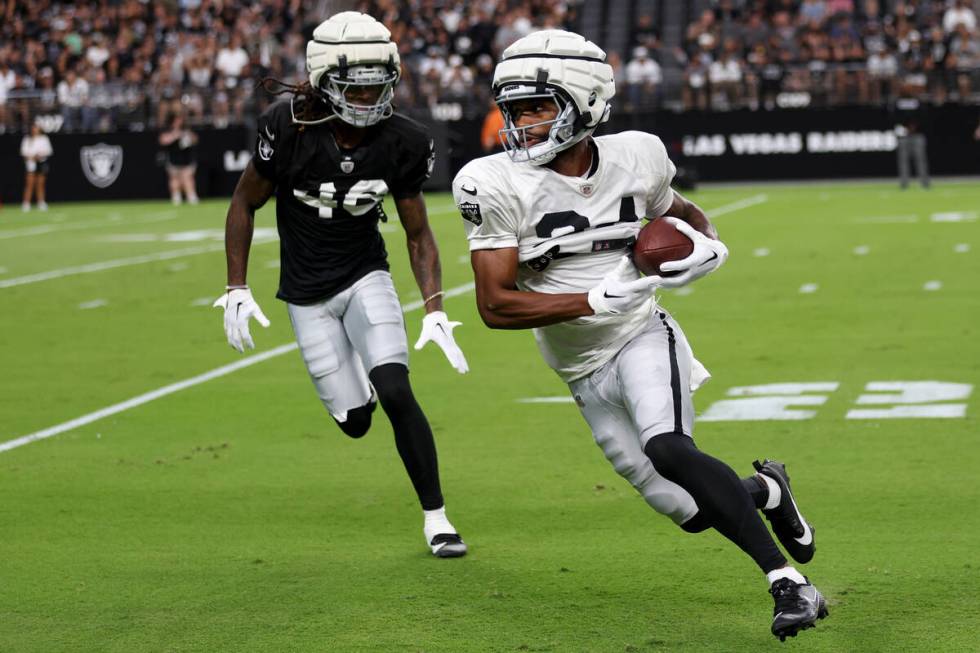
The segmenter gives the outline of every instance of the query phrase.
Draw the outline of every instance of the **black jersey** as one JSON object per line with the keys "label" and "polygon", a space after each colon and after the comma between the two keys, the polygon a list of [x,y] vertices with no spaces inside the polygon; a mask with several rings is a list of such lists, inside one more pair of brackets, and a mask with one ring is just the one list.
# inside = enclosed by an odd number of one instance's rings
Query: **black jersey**
{"label": "black jersey", "polygon": [[346,289],[369,272],[388,269],[387,254],[378,226],[379,220],[386,221],[382,201],[389,191],[396,200],[416,196],[431,173],[434,157],[432,141],[425,127],[398,113],[367,129],[362,143],[350,150],[339,148],[328,124],[300,126],[292,121],[289,100],[275,103],[259,117],[257,141],[252,163],[262,176],[276,183],[276,209],[281,259],[280,284],[277,297],[290,303],[307,304],[328,298]]}

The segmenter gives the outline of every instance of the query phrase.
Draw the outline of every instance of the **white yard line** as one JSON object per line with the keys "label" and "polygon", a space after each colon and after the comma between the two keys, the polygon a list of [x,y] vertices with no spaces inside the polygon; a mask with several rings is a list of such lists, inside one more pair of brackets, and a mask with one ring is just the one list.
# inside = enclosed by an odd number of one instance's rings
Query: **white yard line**
{"label": "white yard line", "polygon": [[853,222],[865,224],[909,224],[916,223],[920,220],[917,215],[898,215],[894,216],[879,216],[859,217],[852,220]]}
{"label": "white yard line", "polygon": [[538,397],[522,398],[516,399],[517,403],[534,404],[566,403],[574,403],[574,398],[571,396],[549,396],[545,397]]}
{"label": "white yard line", "polygon": [[[63,433],[91,423],[101,419],[142,405],[163,397],[206,382],[287,353],[296,350],[298,345],[294,342],[279,346],[268,351],[249,356],[243,359],[188,379],[171,384],[57,425],[20,437],[4,442],[0,442],[0,453],[9,450]],[[472,291],[475,285],[471,282],[445,290],[445,297],[453,297]],[[412,312],[422,307],[424,303],[420,300],[401,305],[404,312]]]}
{"label": "white yard line", "polygon": [[[195,247],[106,261],[52,270],[19,277],[0,279],[0,289],[12,287],[54,279],[140,264],[173,259],[205,253],[221,251],[225,248],[224,244],[214,244],[214,245]],[[272,239],[253,241],[253,245],[263,244],[276,241]]]}
{"label": "white yard line", "polygon": [[757,194],[707,211],[706,213],[709,218],[715,218],[722,215],[760,204],[767,202],[769,198],[767,194]]}
{"label": "white yard line", "polygon": [[113,214],[103,219],[84,222],[73,223],[45,224],[17,229],[4,230],[0,231],[0,240],[74,230],[134,225],[171,220],[178,217],[178,212],[174,210],[163,211],[145,214],[132,220],[124,220],[121,214]]}

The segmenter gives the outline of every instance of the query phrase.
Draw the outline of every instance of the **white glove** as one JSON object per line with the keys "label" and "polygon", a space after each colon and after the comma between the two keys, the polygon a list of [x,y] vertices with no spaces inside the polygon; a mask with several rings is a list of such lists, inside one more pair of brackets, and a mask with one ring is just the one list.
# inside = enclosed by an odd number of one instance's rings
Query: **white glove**
{"label": "white glove", "polygon": [[695,229],[688,223],[673,217],[663,218],[694,242],[694,248],[692,254],[684,259],[661,264],[660,268],[662,272],[680,272],[680,274],[663,277],[658,277],[660,287],[673,288],[683,286],[715,270],[723,264],[728,256],[728,249],[721,241],[710,238]]}
{"label": "white glove", "polygon": [[467,362],[463,353],[454,340],[452,332],[455,327],[460,326],[461,322],[449,321],[447,315],[444,311],[434,311],[424,315],[421,335],[414,346],[414,350],[420,350],[429,341],[435,342],[443,351],[452,367],[462,375],[469,370]]}
{"label": "white glove", "polygon": [[616,315],[633,310],[651,297],[662,281],[661,277],[651,276],[626,280],[626,273],[633,267],[633,263],[628,256],[623,256],[619,264],[603,278],[598,285],[590,290],[588,294],[588,303],[596,315]]}
{"label": "white glove", "polygon": [[213,307],[224,308],[224,327],[228,343],[240,353],[244,353],[245,346],[254,349],[255,346],[249,331],[249,319],[254,317],[263,327],[269,327],[270,323],[257,304],[248,288],[230,290],[220,297],[213,303]]}

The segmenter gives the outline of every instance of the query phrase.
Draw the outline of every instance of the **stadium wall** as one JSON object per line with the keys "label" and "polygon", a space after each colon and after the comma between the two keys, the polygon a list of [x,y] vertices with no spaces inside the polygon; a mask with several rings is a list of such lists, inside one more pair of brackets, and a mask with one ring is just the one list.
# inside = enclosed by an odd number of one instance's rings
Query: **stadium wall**
{"label": "stadium wall", "polygon": [[[738,111],[721,113],[667,112],[615,116],[599,133],[637,129],[656,133],[665,141],[673,159],[693,178],[710,181],[883,177],[897,175],[895,127],[901,117],[879,108],[852,108],[829,110]],[[50,162],[48,201],[168,198],[162,153],[155,132],[95,134],[50,134],[55,153]],[[938,175],[980,175],[980,143],[972,137],[977,124],[977,107],[947,105],[916,116],[928,138],[931,173]],[[200,196],[229,196],[249,158],[254,136],[248,128],[199,129],[197,181]],[[429,121],[439,156],[428,189],[448,190],[454,172],[470,159],[483,155],[479,142],[482,120]],[[20,135],[0,135],[0,196],[6,204],[19,202],[25,169],[19,155]]]}

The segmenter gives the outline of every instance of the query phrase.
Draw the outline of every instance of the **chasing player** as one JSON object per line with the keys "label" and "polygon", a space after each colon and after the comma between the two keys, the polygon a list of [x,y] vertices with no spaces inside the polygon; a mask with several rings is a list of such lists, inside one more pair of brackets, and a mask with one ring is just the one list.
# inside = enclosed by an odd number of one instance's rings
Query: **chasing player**
{"label": "chasing player", "polygon": [[435,341],[458,372],[465,373],[469,367],[451,332],[458,322],[450,322],[442,308],[441,273],[437,246],[428,221],[421,187],[432,171],[433,145],[424,127],[392,111],[392,91],[400,76],[400,56],[387,28],[369,15],[344,11],[319,24],[307,46],[308,83],[292,88],[293,99],[274,104],[259,119],[256,149],[234,192],[226,221],[227,291],[214,305],[223,308],[227,341],[240,352],[254,345],[249,332],[249,318],[269,326],[245,282],[255,212],[274,194],[281,245],[281,276],[277,297],[285,301],[304,362],[323,404],[345,434],[358,439],[368,431],[378,401],[392,424],[396,445],[424,511],[424,537],[434,556],[457,557],[466,554],[467,546],[447,517],[440,486],[436,450],[430,426],[413,395],[408,376],[408,351],[402,311],[390,274],[379,222],[387,221],[382,200],[390,192],[406,235],[410,262],[427,310],[416,349]]}

